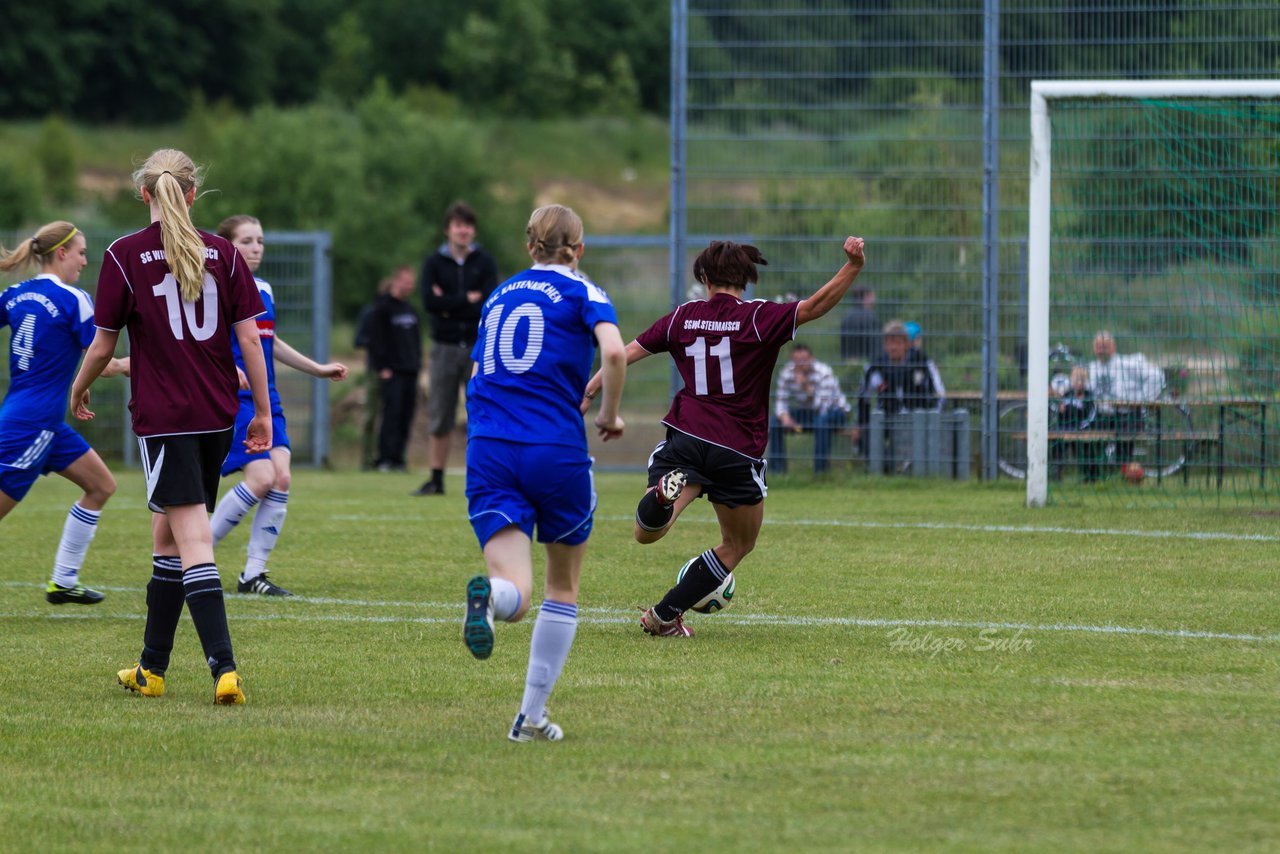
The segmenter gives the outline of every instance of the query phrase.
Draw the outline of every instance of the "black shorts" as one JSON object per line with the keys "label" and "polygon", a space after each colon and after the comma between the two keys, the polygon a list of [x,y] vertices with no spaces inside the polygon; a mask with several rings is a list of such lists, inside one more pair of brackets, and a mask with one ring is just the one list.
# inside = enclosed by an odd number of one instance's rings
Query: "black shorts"
{"label": "black shorts", "polygon": [[146,480],[148,505],[153,512],[163,513],[166,507],[204,503],[208,511],[212,512],[215,506],[221,467],[231,447],[233,428],[215,432],[147,437],[138,438],[143,469]]}
{"label": "black shorts", "polygon": [[668,427],[666,439],[657,445],[649,460],[648,471],[648,486],[655,487],[662,476],[674,469],[681,469],[687,476],[689,482],[702,484],[702,492],[711,502],[729,507],[758,505],[767,495],[764,461],[750,458],[736,452]]}

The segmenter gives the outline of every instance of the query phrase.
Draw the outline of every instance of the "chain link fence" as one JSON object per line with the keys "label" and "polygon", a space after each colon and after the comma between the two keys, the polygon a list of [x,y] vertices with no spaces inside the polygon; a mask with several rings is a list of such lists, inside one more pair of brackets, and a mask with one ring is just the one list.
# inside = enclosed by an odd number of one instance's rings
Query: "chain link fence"
{"label": "chain link fence", "polygon": [[[946,391],[943,409],[966,408],[972,426],[971,459],[944,460],[928,470],[972,470],[989,479],[1000,475],[1000,396],[1026,392],[1029,83],[1051,79],[1274,78],[1280,70],[1280,6],[1272,2],[1185,2],[1142,0],[1121,4],[1035,0],[950,0],[852,5],[838,0],[747,0],[737,3],[673,0],[673,245],[683,264],[673,264],[671,290],[677,294],[689,280],[689,260],[712,236],[754,241],[770,261],[756,297],[804,296],[823,283],[841,263],[840,241],[850,232],[867,238],[868,263],[858,282],[873,291],[875,322],[911,321],[923,331],[916,345],[934,361]],[[854,421],[867,358],[840,328],[854,307],[852,300],[799,336],[841,377]],[[858,448],[843,433],[831,443],[832,475],[911,469],[869,459],[866,441]],[[791,471],[808,469],[812,440],[803,435],[787,448]]]}
{"label": "chain link fence", "polygon": [[[272,284],[277,314],[276,333],[291,345],[319,361],[328,361],[331,294],[329,234],[318,232],[275,232],[264,235],[268,248],[258,275]],[[329,383],[284,368],[277,372],[277,385],[288,417],[293,456],[298,463],[323,464],[329,454]],[[136,459],[136,446],[127,409],[130,380],[122,378],[100,379],[93,388],[95,420],[72,424],[104,459],[132,464]],[[104,249],[121,233],[92,230],[85,232],[89,262],[76,285],[94,295]],[[0,367],[0,389],[7,390],[9,381],[9,361],[6,357]],[[12,247],[23,235],[0,232],[0,242]],[[127,333],[123,334],[119,355],[127,354]],[[5,287],[30,276],[26,274],[1,283]],[[8,334],[0,333],[7,353]]]}

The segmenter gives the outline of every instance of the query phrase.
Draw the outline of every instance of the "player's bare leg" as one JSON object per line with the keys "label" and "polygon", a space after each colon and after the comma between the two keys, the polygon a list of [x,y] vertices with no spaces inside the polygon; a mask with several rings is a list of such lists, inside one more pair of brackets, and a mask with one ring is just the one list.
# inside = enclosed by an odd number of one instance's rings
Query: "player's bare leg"
{"label": "player's bare leg", "polygon": [[51,578],[46,591],[46,600],[54,604],[69,602],[80,604],[96,604],[105,598],[101,593],[86,587],[79,582],[79,574],[96,531],[101,511],[116,489],[116,481],[105,464],[96,452],[88,450],[58,474],[67,479],[83,490],[83,495],[69,510],[54,562]]}
{"label": "player's bare leg", "polygon": [[487,541],[483,549],[488,574],[473,577],[467,584],[467,602],[463,636],[465,645],[475,658],[486,659],[492,652],[494,641],[494,619],[517,623],[528,611],[532,594],[532,567],[531,540],[519,527],[512,525],[499,530]]}

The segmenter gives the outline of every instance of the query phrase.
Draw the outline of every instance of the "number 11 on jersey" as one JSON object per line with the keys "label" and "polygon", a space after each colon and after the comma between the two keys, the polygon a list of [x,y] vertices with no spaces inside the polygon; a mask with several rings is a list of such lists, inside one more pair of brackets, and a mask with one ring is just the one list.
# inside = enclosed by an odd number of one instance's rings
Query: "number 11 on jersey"
{"label": "number 11 on jersey", "polygon": [[722,338],[719,343],[709,348],[704,337],[699,336],[685,351],[685,355],[694,361],[695,385],[695,395],[705,395],[709,394],[708,387],[707,360],[709,355],[717,358],[720,374],[721,394],[735,394],[733,370],[731,355],[731,339],[727,336]]}

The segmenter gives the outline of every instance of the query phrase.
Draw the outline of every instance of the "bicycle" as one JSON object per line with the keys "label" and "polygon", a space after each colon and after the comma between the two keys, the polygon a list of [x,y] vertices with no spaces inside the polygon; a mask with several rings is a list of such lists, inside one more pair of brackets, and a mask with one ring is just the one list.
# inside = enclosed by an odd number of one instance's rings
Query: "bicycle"
{"label": "bicycle", "polygon": [[[1193,421],[1189,407],[1163,391],[1149,405],[1142,407],[1139,417],[1140,429],[1115,433],[1113,437],[1100,440],[1101,449],[1096,462],[1100,469],[1114,471],[1121,465],[1120,458],[1124,444],[1133,445],[1126,461],[1140,465],[1146,478],[1161,480],[1183,469],[1193,453]],[[1027,468],[1027,405],[1024,401],[1008,402],[998,410],[997,461],[999,470],[1007,476],[1025,480]],[[1070,370],[1077,360],[1065,345],[1060,343],[1050,352],[1051,374],[1050,386],[1059,396],[1070,388]],[[1080,441],[1112,431],[1082,431],[1077,435],[1058,437],[1059,441]],[[1049,432],[1054,433],[1058,420],[1058,404],[1051,399],[1049,405]]]}

